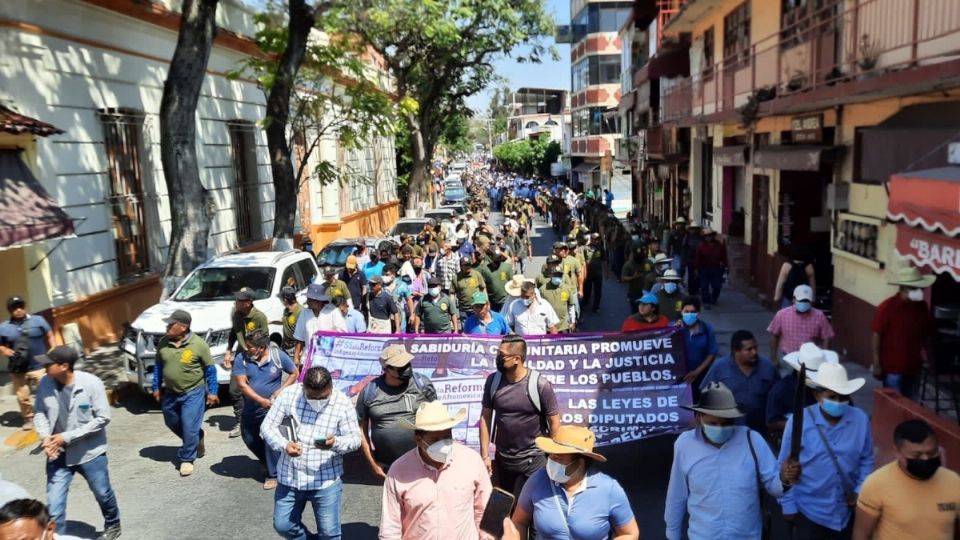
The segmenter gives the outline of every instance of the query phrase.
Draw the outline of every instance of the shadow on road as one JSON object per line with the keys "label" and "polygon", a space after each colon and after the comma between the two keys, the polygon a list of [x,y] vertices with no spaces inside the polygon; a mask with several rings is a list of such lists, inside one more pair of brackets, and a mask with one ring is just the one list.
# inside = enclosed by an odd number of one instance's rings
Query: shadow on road
{"label": "shadow on road", "polygon": [[350,523],[342,524],[341,529],[342,538],[356,540],[376,540],[378,537],[378,528],[365,523]]}
{"label": "shadow on road", "polygon": [[248,456],[226,456],[218,463],[211,465],[210,470],[215,474],[226,477],[240,479],[253,479],[259,481],[263,481],[265,475],[259,462]]}
{"label": "shadow on road", "polygon": [[147,458],[157,462],[168,462],[173,463],[176,459],[179,447],[173,446],[149,446],[141,449],[139,453],[141,457]]}
{"label": "shadow on road", "polygon": [[87,523],[78,521],[68,520],[67,523],[66,528],[69,535],[79,538],[95,538],[98,536],[96,527]]}
{"label": "shadow on road", "polygon": [[222,432],[229,432],[236,426],[237,422],[234,416],[228,415],[212,415],[206,419],[205,422],[210,428],[214,428]]}
{"label": "shadow on road", "polygon": [[8,411],[0,415],[0,426],[7,427],[21,427],[23,424],[23,420],[19,412],[13,411]]}
{"label": "shadow on road", "polygon": [[379,486],[383,486],[383,481],[375,476],[370,470],[365,460],[360,452],[356,452],[344,456],[344,473],[342,479],[345,484]]}

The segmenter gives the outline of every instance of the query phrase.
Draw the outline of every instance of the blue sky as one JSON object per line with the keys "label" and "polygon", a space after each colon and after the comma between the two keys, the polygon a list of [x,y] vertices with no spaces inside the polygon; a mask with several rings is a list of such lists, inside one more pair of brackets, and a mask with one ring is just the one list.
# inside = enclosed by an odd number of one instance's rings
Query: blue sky
{"label": "blue sky", "polygon": [[[497,73],[509,80],[509,85],[512,90],[521,87],[531,87],[569,89],[570,85],[570,46],[566,44],[559,44],[554,46],[561,57],[559,61],[553,61],[549,58],[540,64],[519,63],[509,58],[503,58],[495,62]],[[546,0],[548,12],[553,14],[558,25],[569,24],[569,0]],[[491,90],[467,98],[468,107],[480,114],[487,109],[489,103]],[[522,54],[523,48],[518,48],[517,52]],[[553,45],[552,38],[546,42]]]}

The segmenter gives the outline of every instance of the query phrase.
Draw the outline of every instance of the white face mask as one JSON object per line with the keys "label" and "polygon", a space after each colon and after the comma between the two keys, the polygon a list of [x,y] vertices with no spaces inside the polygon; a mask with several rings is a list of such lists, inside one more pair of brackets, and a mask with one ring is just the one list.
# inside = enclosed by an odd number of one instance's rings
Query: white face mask
{"label": "white face mask", "polygon": [[570,480],[571,475],[566,473],[568,465],[561,464],[553,460],[548,458],[546,464],[546,471],[549,478],[554,482],[560,484],[564,484]]}
{"label": "white face mask", "polygon": [[908,299],[915,302],[919,302],[924,300],[924,294],[922,289],[911,289],[907,295]]}
{"label": "white face mask", "polygon": [[439,296],[440,292],[440,288],[439,287],[429,288],[429,294],[434,297],[435,297]]}
{"label": "white face mask", "polygon": [[394,278],[393,276],[382,276],[383,284],[385,285],[389,285],[393,282]]}
{"label": "white face mask", "polygon": [[437,441],[425,448],[427,454],[433,461],[444,464],[449,464],[452,457],[453,443],[452,439],[441,439],[443,440]]}
{"label": "white face mask", "polygon": [[309,406],[316,412],[320,411],[329,403],[329,398],[325,398],[323,399],[306,399]]}

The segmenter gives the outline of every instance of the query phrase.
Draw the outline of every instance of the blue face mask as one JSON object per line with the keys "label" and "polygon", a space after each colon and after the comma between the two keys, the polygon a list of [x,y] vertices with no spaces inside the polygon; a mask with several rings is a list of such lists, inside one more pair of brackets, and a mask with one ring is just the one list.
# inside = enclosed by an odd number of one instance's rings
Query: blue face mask
{"label": "blue face mask", "polygon": [[800,313],[805,313],[811,310],[812,304],[809,302],[796,302],[795,307],[796,311]]}
{"label": "blue face mask", "polygon": [[826,399],[824,399],[820,405],[823,411],[830,416],[836,418],[842,417],[846,413],[850,406],[849,402],[842,402]]}
{"label": "blue face mask", "polygon": [[687,326],[691,326],[697,323],[699,314],[695,312],[691,313],[682,313],[681,317],[683,323]]}
{"label": "blue face mask", "polygon": [[551,283],[555,286],[559,286],[562,282],[562,277],[551,277]]}
{"label": "blue face mask", "polygon": [[719,444],[721,445],[728,441],[735,433],[735,426],[723,426],[703,425],[703,431],[706,438],[715,444]]}
{"label": "blue face mask", "polygon": [[670,282],[666,283],[665,283],[663,287],[664,291],[668,294],[672,294],[677,291],[678,287],[676,283]]}

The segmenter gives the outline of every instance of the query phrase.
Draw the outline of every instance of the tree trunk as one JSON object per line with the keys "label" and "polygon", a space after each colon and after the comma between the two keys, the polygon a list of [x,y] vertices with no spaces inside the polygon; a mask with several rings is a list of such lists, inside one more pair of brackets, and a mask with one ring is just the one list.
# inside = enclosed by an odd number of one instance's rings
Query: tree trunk
{"label": "tree trunk", "polygon": [[200,181],[196,147],[196,110],[214,38],[217,32],[215,17],[219,0],[184,0],[178,39],[165,82],[160,111],[161,157],[171,210],[171,237],[167,262],[164,272],[163,286],[166,294],[193,269],[207,258],[208,237],[215,208],[212,198]]}
{"label": "tree trunk", "polygon": [[287,135],[291,94],[295,89],[296,76],[304,60],[309,33],[315,22],[314,13],[304,0],[289,0],[288,42],[286,47],[279,61],[275,79],[267,100],[266,113],[268,119],[266,131],[275,194],[274,245],[292,242],[295,228],[299,179],[295,178],[292,158]]}
{"label": "tree trunk", "polygon": [[407,210],[415,210],[419,208],[419,203],[428,200],[429,196],[428,174],[429,164],[427,160],[428,154],[424,142],[424,138],[419,126],[419,120],[412,115],[407,115],[407,121],[411,131],[409,139],[411,152],[412,166],[408,188]]}

